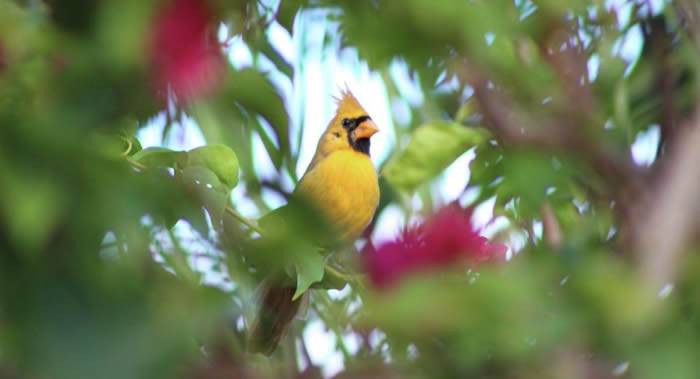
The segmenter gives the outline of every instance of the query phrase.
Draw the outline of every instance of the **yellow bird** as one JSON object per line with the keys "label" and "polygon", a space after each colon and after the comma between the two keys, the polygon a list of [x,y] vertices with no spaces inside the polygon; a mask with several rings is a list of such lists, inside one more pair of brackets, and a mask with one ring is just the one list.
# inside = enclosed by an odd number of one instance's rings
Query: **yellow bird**
{"label": "yellow bird", "polygon": [[[379,131],[374,122],[350,91],[345,89],[339,98],[336,113],[318,142],[316,153],[291,198],[302,197],[320,211],[336,233],[335,239],[345,243],[350,243],[360,236],[373,217],[379,201],[379,190],[377,174],[370,157],[370,138]],[[271,354],[275,349],[298,310],[301,299],[291,301],[296,288],[276,286],[271,284],[263,288],[260,314],[251,328],[251,350]]]}

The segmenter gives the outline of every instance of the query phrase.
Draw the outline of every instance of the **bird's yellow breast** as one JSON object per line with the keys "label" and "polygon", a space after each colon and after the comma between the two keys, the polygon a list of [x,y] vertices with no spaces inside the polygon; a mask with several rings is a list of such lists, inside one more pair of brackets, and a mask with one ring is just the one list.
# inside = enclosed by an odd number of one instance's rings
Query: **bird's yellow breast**
{"label": "bird's yellow breast", "polygon": [[320,161],[304,176],[297,189],[300,193],[319,207],[338,230],[342,240],[357,239],[371,221],[379,201],[379,191],[377,173],[368,155],[351,150],[334,152]]}

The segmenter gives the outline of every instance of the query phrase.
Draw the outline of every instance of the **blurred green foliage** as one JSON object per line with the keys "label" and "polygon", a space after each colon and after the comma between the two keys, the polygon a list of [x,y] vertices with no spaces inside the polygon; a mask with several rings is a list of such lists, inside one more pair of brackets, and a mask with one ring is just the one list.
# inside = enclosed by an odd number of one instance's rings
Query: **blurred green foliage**
{"label": "blurred green foliage", "polygon": [[[0,0],[0,378],[213,378],[320,377],[322,363],[309,355],[309,344],[323,344],[304,333],[320,321],[343,364],[339,377],[512,378],[695,378],[700,376],[700,263],[695,234],[672,280],[660,287],[639,272],[639,257],[629,241],[650,189],[673,163],[668,156],[698,102],[698,45],[691,10],[699,7],[688,1],[479,0],[469,1],[209,1],[214,32],[223,24],[222,45],[240,36],[255,57],[249,68],[227,67],[214,92],[186,103],[170,97],[165,105],[153,90],[149,38],[158,9],[169,1]],[[271,78],[270,70],[296,84],[298,70],[308,52],[301,48],[295,62],[287,62],[270,37],[270,28],[280,26],[293,37],[310,33],[308,13],[320,17],[328,48],[353,49],[382,77],[391,101],[402,101],[401,83],[391,75],[392,66],[403,65],[425,100],[411,103],[408,122],[395,124],[396,152],[379,170],[382,195],[377,218],[398,207],[407,220],[424,217],[449,200],[475,207],[494,199],[494,216],[506,221],[494,238],[509,242],[513,259],[502,265],[423,273],[390,290],[377,291],[365,280],[354,249],[320,252],[316,243],[325,230],[313,210],[300,205],[281,234],[268,233],[240,214],[230,192],[237,190],[263,214],[271,208],[262,193],[269,190],[288,197],[288,181],[297,182],[300,140],[292,131],[287,98]],[[267,358],[246,353],[246,328],[255,313],[256,286],[271,274],[284,276],[298,287],[295,296],[310,292],[306,309],[274,356]],[[208,144],[185,152],[163,146],[143,148],[135,135],[160,115],[167,121],[162,136],[171,137],[179,122],[190,115]],[[441,198],[434,185],[451,163],[473,148],[469,182],[458,199]],[[638,135],[656,127],[660,136],[651,168],[633,162],[630,150]],[[255,140],[259,138],[278,175],[272,181],[256,172]],[[293,92],[303,100],[312,87]]]}

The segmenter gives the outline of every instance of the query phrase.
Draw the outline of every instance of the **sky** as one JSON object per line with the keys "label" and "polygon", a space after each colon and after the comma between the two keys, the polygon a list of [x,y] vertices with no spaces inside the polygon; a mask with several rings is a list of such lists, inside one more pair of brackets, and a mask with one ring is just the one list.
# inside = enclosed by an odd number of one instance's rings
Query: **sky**
{"label": "sky", "polygon": [[[292,35],[274,21],[268,32],[269,39],[287,61],[293,64],[295,74],[292,82],[263,57],[254,57],[244,42],[238,37],[232,39],[226,51],[230,63],[237,68],[256,66],[266,72],[285,102],[290,118],[293,141],[302,130],[299,165],[295,168],[298,176],[303,174],[314,152],[318,139],[335,111],[334,97],[347,86],[366,109],[381,130],[373,139],[371,149],[372,160],[377,167],[391,156],[397,145],[397,137],[394,133],[395,124],[406,125],[411,122],[409,107],[420,105],[424,100],[424,96],[416,82],[409,77],[407,66],[398,60],[390,65],[389,73],[400,93],[401,99],[390,101],[382,76],[370,69],[353,48],[340,49],[336,24],[327,20],[323,10],[306,10],[297,15],[294,28],[305,32]],[[207,143],[193,120],[186,117],[172,129],[167,141],[162,141],[161,134],[166,117],[162,114],[153,119],[139,131],[138,137],[143,147],[164,146],[184,151]],[[312,316],[303,333],[312,362],[321,366],[325,376],[331,376],[343,368],[343,357],[335,348],[335,335],[326,330],[322,322]],[[475,193],[461,194],[470,179],[469,164],[476,154],[471,150],[465,153],[430,185],[437,195],[435,201],[442,204],[455,200],[468,204]],[[404,210],[392,204],[379,215],[372,239],[374,243],[393,238],[406,225]],[[638,135],[629,153],[638,165],[649,165],[654,161],[660,133],[657,125]],[[509,225],[503,217],[492,221],[495,199],[491,199],[475,208],[474,224],[485,228],[482,233],[488,237]],[[641,51],[642,36],[640,27],[636,25],[615,45],[619,55],[633,66]],[[255,168],[261,177],[276,177],[276,172],[260,140],[254,139]],[[232,192],[232,200],[241,213],[249,217],[259,217],[259,209],[245,197],[240,186]],[[621,0],[606,1],[606,5],[617,8],[621,26],[627,22],[631,7]],[[263,197],[271,209],[283,205],[284,200],[272,193],[264,193]],[[343,337],[345,344],[351,352],[359,347],[359,337],[351,334]],[[508,245],[515,251],[525,243],[525,236],[514,236]],[[588,62],[592,80],[597,75],[599,60],[595,56]],[[410,201],[415,210],[424,206],[416,195]],[[188,235],[187,227],[178,224],[178,235]],[[222,25],[219,33],[222,40],[227,37],[227,28]],[[652,2],[655,13],[661,9],[661,0]],[[344,297],[343,291],[332,290],[331,296]],[[200,270],[207,271],[207,261],[200,261]],[[536,234],[541,234],[541,225],[535,225]],[[220,277],[210,278],[211,282],[221,281]],[[289,181],[287,191],[294,185]],[[274,8],[276,1],[268,1]],[[327,38],[331,44],[323,44]]]}

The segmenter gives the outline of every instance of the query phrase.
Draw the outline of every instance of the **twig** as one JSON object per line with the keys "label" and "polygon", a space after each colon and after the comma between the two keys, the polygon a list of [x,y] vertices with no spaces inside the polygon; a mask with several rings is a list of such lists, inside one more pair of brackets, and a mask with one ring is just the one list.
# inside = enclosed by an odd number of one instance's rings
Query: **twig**
{"label": "twig", "polygon": [[330,275],[333,279],[338,279],[343,282],[360,287],[362,287],[362,284],[357,275],[349,274],[344,273],[339,270],[329,263],[325,263],[325,271],[324,275]]}
{"label": "twig", "polygon": [[238,213],[229,205],[227,205],[225,209],[226,213],[227,213],[243,224],[251,230],[261,235],[263,235],[264,234],[262,230],[252,222],[244,217]]}
{"label": "twig", "polygon": [[[319,317],[334,334],[336,337],[337,341],[336,345],[340,348],[342,354],[346,362],[348,362],[352,359],[352,355],[347,347],[344,342],[342,332],[338,329],[337,325],[329,321],[324,315],[315,303],[312,306],[314,310],[315,310]],[[324,299],[327,305],[329,305],[330,301],[327,297],[327,293],[323,293]]]}
{"label": "twig", "polygon": [[142,171],[148,169],[146,168],[148,167],[129,156],[126,156],[125,159],[127,162],[135,168]]}
{"label": "twig", "polygon": [[563,237],[560,225],[552,208],[548,202],[545,202],[542,207],[542,218],[544,239],[550,248],[556,251],[560,250],[563,243]]}
{"label": "twig", "polygon": [[644,278],[658,288],[672,281],[680,264],[681,257],[700,223],[700,204],[697,200],[697,195],[700,191],[700,171],[698,167],[700,161],[700,125],[700,106],[693,117],[683,129],[668,154],[665,170],[660,172],[650,190],[644,209],[639,210],[635,217],[630,221],[634,227],[632,237],[634,241],[634,249],[640,261],[640,269]]}

